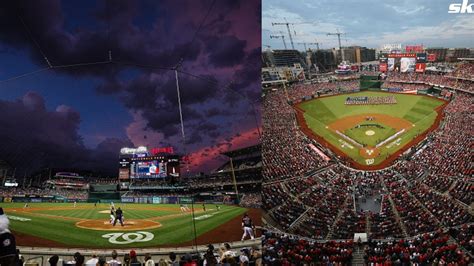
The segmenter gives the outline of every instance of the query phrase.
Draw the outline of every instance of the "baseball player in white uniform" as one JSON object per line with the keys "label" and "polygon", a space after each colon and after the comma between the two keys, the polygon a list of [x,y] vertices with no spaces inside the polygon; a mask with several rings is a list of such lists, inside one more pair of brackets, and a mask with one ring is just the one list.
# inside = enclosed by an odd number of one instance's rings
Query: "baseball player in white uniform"
{"label": "baseball player in white uniform", "polygon": [[114,206],[111,206],[110,217],[110,224],[114,224],[115,220],[115,210]]}

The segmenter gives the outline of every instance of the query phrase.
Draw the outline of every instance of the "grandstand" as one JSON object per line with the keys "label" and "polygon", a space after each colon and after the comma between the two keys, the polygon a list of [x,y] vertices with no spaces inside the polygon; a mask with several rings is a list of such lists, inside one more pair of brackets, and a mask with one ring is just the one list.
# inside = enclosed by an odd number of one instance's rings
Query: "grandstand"
{"label": "grandstand", "polygon": [[358,81],[320,82],[309,84],[294,84],[287,88],[274,87],[263,95],[263,123],[264,134],[262,148],[264,170],[263,175],[264,180],[262,192],[264,213],[263,217],[266,230],[263,247],[266,251],[266,263],[274,265],[280,264],[296,264],[302,261],[319,265],[334,264],[351,265],[368,265],[372,264],[401,265],[449,263],[456,265],[467,265],[473,262],[474,186],[472,163],[472,131],[474,103],[474,64],[469,61],[449,65],[455,70],[448,74],[388,72],[379,89],[396,93],[409,93],[442,98],[449,101],[443,112],[443,118],[438,128],[427,135],[423,140],[383,169],[375,171],[368,171],[352,168],[328,147],[304,134],[298,125],[293,104],[325,96],[359,91]]}

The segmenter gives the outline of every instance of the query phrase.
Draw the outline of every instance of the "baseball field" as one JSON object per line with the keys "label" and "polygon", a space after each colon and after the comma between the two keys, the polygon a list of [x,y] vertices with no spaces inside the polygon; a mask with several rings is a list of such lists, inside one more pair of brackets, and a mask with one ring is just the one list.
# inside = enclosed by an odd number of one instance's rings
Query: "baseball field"
{"label": "baseball field", "polygon": [[[28,207],[24,209],[24,203],[2,203],[1,205],[10,220],[10,229],[15,233],[18,245],[29,246],[105,248],[192,246],[194,235],[193,216],[191,211],[182,212],[178,204],[147,204],[119,203],[114,205],[123,209],[124,221],[123,227],[118,223],[114,226],[110,224],[110,213],[109,204],[103,203],[95,205],[91,203],[78,203],[75,208],[72,203],[29,203]],[[196,204],[194,215],[195,225],[198,244],[202,244],[240,240],[242,234],[240,223],[243,213],[248,212],[255,222],[259,220],[255,211],[235,206],[205,204],[207,208],[204,212],[202,204]]]}
{"label": "baseball field", "polygon": [[[339,155],[345,157],[353,167],[363,169],[379,169],[385,167],[403,151],[419,142],[428,131],[434,129],[439,121],[445,102],[433,97],[417,95],[368,91],[355,93],[323,97],[303,102],[296,105],[298,120],[300,127],[307,135],[316,139]],[[348,97],[385,97],[394,95],[396,104],[352,105],[346,105],[345,102]]]}

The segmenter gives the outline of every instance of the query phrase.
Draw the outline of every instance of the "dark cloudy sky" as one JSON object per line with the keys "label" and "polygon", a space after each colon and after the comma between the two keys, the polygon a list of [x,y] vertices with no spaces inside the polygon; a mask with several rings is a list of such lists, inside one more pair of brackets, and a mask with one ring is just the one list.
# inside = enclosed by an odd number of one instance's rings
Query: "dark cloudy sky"
{"label": "dark cloudy sky", "polygon": [[[0,10],[0,157],[18,167],[17,171],[31,173],[45,167],[63,167],[103,171],[116,175],[118,152],[121,147],[144,145],[151,147],[173,146],[178,153],[189,155],[192,161],[191,171],[209,171],[224,161],[217,153],[257,143],[259,139],[251,102],[255,103],[257,115],[259,121],[261,27],[260,23],[261,5],[257,0],[236,1],[232,0],[171,1],[65,1],[45,0],[41,1],[1,1]],[[182,146],[174,71],[156,69],[159,65],[166,68],[174,66],[183,58],[181,70],[201,78],[179,73],[187,144]],[[105,62],[94,65],[48,68],[45,56],[53,67],[92,62]],[[44,68],[45,70],[13,80],[8,79]],[[108,63],[109,50],[113,61]],[[206,16],[199,33],[195,34]]]}

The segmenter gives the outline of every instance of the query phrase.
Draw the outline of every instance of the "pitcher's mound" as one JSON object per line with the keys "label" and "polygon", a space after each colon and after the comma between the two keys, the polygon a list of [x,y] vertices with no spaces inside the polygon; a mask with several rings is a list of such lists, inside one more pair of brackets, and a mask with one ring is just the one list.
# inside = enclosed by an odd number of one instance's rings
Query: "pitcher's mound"
{"label": "pitcher's mound", "polygon": [[376,133],[372,130],[368,130],[364,133],[368,136],[372,136]]}
{"label": "pitcher's mound", "polygon": [[115,226],[111,225],[108,220],[86,220],[80,221],[75,224],[78,227],[86,229],[105,231],[124,231],[141,230],[152,229],[160,227],[162,225],[158,222],[147,220],[126,219],[122,227],[118,221]]}

